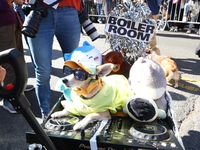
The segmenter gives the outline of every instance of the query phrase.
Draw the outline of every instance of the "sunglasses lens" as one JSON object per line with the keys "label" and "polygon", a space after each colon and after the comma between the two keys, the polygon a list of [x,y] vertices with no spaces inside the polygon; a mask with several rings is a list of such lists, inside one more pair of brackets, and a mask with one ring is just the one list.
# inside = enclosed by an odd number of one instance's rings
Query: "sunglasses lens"
{"label": "sunglasses lens", "polygon": [[86,72],[83,70],[76,70],[74,73],[74,75],[77,80],[81,80],[82,81],[87,79],[87,72]]}
{"label": "sunglasses lens", "polygon": [[66,66],[64,66],[63,68],[63,72],[65,75],[69,75],[72,74],[72,69],[70,67]]}

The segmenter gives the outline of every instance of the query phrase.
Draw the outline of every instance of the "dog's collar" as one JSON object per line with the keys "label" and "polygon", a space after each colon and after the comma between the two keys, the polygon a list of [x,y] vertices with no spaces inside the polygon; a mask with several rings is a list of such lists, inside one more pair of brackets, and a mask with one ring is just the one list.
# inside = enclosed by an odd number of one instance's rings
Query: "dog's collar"
{"label": "dog's collar", "polygon": [[85,94],[86,95],[92,91],[96,86],[102,83],[102,79],[100,77],[99,79],[91,83],[91,81],[88,87],[84,89],[76,90],[74,90],[76,93],[82,95],[83,98]]}

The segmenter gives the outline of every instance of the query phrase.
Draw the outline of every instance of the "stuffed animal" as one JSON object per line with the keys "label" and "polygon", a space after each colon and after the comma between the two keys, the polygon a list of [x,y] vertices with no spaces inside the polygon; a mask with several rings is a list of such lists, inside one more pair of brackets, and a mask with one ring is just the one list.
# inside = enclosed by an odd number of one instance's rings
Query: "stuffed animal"
{"label": "stuffed animal", "polygon": [[72,60],[78,62],[82,62],[93,63],[99,65],[103,64],[102,63],[102,56],[99,50],[93,46],[91,45],[86,41],[84,41],[82,46],[78,47],[75,49],[70,53],[68,53],[64,54],[64,57],[65,61],[70,60]]}
{"label": "stuffed animal", "polygon": [[148,122],[152,121],[158,117],[158,118],[165,119],[166,115],[167,107],[171,100],[171,96],[169,94],[166,90],[166,83],[165,74],[161,66],[152,60],[140,57],[139,57],[137,61],[131,67],[129,79],[130,85],[135,94],[133,97],[131,97],[127,98],[127,103],[125,109],[124,107],[124,112],[137,121],[144,122]]}
{"label": "stuffed animal", "polygon": [[129,74],[129,73],[131,66],[128,62],[124,61],[123,57],[121,53],[121,52],[116,51],[112,51],[108,53],[104,56],[103,57],[103,63],[110,63],[114,64],[115,67],[114,67],[112,71],[109,75],[114,74],[119,74],[124,75],[128,80]]}

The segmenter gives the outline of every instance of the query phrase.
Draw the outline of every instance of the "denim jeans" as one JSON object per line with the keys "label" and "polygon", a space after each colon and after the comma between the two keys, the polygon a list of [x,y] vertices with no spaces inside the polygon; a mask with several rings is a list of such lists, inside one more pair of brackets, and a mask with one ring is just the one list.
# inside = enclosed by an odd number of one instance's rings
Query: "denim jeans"
{"label": "denim jeans", "polygon": [[[98,15],[103,15],[101,14],[102,8],[102,4],[97,3],[96,6],[97,13]],[[98,21],[102,21],[102,17],[100,16],[98,17]]]}
{"label": "denim jeans", "polygon": [[[57,39],[59,43],[62,50],[63,56],[65,52],[66,53],[69,53],[78,47],[80,39],[80,25],[78,17],[78,13],[76,9],[72,7],[58,7],[57,9],[49,8],[48,9],[48,15],[46,18],[42,18],[42,20],[37,34],[35,38],[29,38],[28,36],[28,41],[31,53],[33,59],[33,63],[35,68],[36,82],[36,86],[35,88],[36,94],[41,111],[42,114],[47,115],[50,111],[50,80],[52,61],[52,49],[54,34]],[[62,68],[62,66],[64,64],[60,64]]]}

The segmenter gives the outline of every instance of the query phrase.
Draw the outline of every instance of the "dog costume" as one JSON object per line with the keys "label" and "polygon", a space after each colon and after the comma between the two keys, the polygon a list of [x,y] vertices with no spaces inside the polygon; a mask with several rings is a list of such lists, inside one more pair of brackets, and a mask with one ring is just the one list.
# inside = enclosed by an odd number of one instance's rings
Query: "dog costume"
{"label": "dog costume", "polygon": [[[74,115],[82,116],[86,116],[88,114],[98,112],[103,112],[109,109],[111,113],[115,113],[119,110],[122,110],[125,106],[125,101],[127,97],[133,96],[133,92],[130,87],[128,81],[124,76],[120,75],[113,75],[111,76],[107,76],[100,78],[99,77],[99,81],[95,80],[90,84],[95,83],[102,84],[103,86],[101,90],[93,97],[90,99],[85,99],[84,96],[84,92],[82,91],[77,91],[70,89],[66,88],[64,84],[62,83],[61,78],[58,82],[57,87],[58,90],[62,90],[64,94],[65,100],[61,102],[64,108],[67,108],[67,111]],[[96,66],[98,65],[85,63],[80,63],[72,61],[66,61],[65,64],[66,65],[72,68],[76,68],[78,67],[86,71],[91,74],[97,74],[96,71]],[[66,100],[69,100],[73,102],[69,105]]]}
{"label": "dog costume", "polygon": [[140,57],[132,66],[130,71],[130,75],[129,79],[130,85],[135,94],[135,96],[128,98],[127,101],[126,107],[124,111],[131,117],[135,120],[137,121],[144,122],[148,122],[152,121],[158,117],[162,119],[165,119],[168,105],[171,101],[171,97],[167,91],[166,90],[166,81],[164,72],[162,68],[155,62],[149,59],[147,59]]}

